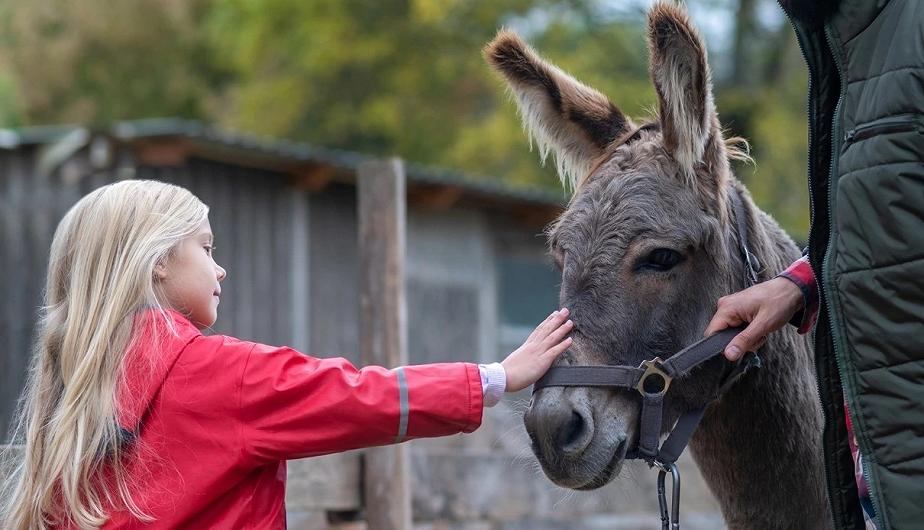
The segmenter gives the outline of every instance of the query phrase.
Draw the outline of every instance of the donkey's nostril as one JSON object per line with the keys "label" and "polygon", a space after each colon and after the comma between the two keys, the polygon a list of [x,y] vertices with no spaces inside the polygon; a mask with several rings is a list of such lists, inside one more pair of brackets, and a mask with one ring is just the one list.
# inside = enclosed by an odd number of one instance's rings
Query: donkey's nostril
{"label": "donkey's nostril", "polygon": [[566,454],[573,455],[581,453],[589,444],[593,434],[592,427],[578,411],[572,411],[571,417],[560,429],[558,438],[559,444],[559,448]]}
{"label": "donkey's nostril", "polygon": [[564,441],[563,446],[567,446],[572,444],[579,438],[583,431],[583,420],[579,414],[575,411],[572,411],[571,419],[570,420],[565,427],[564,432]]}

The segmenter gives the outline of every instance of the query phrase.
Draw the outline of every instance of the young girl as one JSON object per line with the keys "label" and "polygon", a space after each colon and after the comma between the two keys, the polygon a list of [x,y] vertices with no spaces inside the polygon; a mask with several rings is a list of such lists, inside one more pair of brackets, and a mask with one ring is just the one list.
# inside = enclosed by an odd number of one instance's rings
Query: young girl
{"label": "young girl", "polygon": [[344,359],[316,359],[285,347],[275,347],[199,332],[215,323],[225,271],[214,260],[208,208],[186,189],[153,181],[125,181],[100,188],[80,200],[60,222],[52,243],[43,314],[20,417],[20,437],[24,434],[25,451],[0,517],[3,528],[284,528],[285,460],[475,430],[480,425],[483,406],[495,404],[504,390],[517,391],[534,383],[570,343],[566,308],[551,314],[516,351],[499,364],[444,363],[388,369],[375,366],[357,369]]}

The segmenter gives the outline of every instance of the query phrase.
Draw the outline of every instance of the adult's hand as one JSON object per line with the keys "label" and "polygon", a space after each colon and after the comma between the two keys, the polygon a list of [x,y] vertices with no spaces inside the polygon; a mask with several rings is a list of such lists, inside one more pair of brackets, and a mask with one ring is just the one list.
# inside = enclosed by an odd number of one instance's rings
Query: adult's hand
{"label": "adult's hand", "polygon": [[802,292],[796,284],[786,278],[778,277],[753,286],[734,294],[722,297],[718,301],[716,313],[707,327],[704,335],[709,336],[725,328],[747,324],[746,328],[729,343],[724,352],[725,357],[731,361],[737,361],[746,351],[756,351],[766,340],[768,334],[783,327],[804,304]]}

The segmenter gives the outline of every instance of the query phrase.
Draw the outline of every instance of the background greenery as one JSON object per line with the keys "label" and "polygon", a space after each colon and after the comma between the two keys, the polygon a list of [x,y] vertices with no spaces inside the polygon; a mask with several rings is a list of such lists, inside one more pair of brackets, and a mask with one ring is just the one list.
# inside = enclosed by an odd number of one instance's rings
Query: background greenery
{"label": "background greenery", "polygon": [[[415,162],[452,167],[513,182],[555,188],[559,186],[551,167],[541,168],[520,127],[515,108],[481,58],[480,51],[501,25],[516,28],[544,55],[577,78],[607,94],[623,111],[640,118],[648,114],[656,99],[648,78],[644,31],[645,0],[29,0],[0,0],[0,127],[69,122],[102,126],[121,119],[174,116],[199,119],[241,131],[378,154],[395,154]],[[773,0],[688,0],[695,19],[708,39],[719,113],[729,133],[750,139],[756,164],[736,168],[756,198],[799,241],[807,235],[805,69],[791,29]]]}

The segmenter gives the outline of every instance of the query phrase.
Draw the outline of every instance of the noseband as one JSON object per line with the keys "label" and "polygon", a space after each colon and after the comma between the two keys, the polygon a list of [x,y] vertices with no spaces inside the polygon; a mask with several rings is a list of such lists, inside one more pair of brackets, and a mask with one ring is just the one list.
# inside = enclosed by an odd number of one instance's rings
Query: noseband
{"label": "noseband", "polygon": [[[748,368],[760,366],[759,358],[751,351],[733,365],[711,400],[701,407],[684,412],[677,421],[664,443],[659,447],[664,397],[675,379],[683,379],[695,368],[720,355],[732,339],[745,328],[741,326],[722,330],[687,347],[664,360],[657,357],[644,361],[637,367],[628,365],[560,366],[553,367],[534,385],[533,392],[551,386],[576,387],[599,387],[620,388],[638,392],[642,400],[638,447],[627,452],[625,459],[643,459],[652,467],[659,467],[658,485],[659,503],[663,529],[679,530],[679,500],[680,476],[676,461],[688,444],[700,422],[707,406],[726,392]],[[758,282],[759,262],[749,248],[745,208],[739,191],[733,187],[728,194],[734,209],[740,254],[745,266],[745,286],[751,286]],[[672,474],[672,510],[668,515],[665,488],[666,473]]]}

